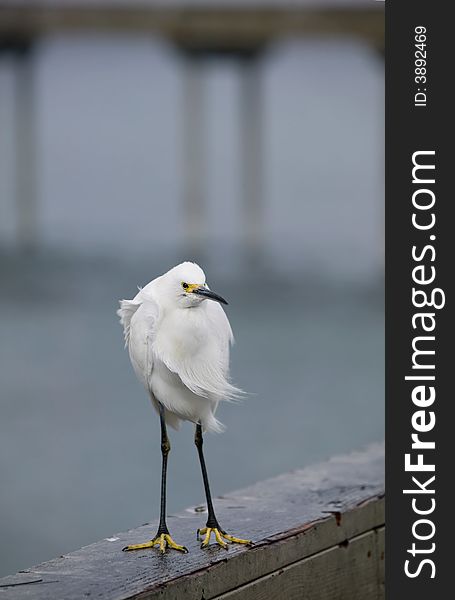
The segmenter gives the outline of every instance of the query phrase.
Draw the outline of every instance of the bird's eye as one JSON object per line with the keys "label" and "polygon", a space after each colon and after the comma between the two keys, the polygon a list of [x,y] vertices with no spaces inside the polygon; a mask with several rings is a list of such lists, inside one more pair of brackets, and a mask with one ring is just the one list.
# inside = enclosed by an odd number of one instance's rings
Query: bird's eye
{"label": "bird's eye", "polygon": [[189,285],[188,287],[188,283],[184,282],[182,282],[182,285],[183,289],[188,289]]}

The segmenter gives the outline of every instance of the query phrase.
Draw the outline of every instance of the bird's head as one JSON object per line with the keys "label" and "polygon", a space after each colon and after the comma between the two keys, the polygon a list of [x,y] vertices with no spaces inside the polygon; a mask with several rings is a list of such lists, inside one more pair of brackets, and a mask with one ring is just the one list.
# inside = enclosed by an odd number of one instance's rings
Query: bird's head
{"label": "bird's head", "polygon": [[178,305],[182,308],[191,308],[199,305],[205,300],[209,299],[227,305],[227,301],[222,297],[209,289],[206,280],[204,272],[196,263],[188,262],[183,262],[172,269],[164,276],[169,286],[169,291],[174,297]]}

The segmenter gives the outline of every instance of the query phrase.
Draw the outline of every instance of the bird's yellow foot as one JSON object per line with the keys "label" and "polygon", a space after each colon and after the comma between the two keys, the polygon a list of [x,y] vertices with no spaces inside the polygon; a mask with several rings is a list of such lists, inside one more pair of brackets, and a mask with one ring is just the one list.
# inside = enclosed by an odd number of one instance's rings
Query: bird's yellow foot
{"label": "bird's yellow foot", "polygon": [[166,552],[166,548],[170,548],[181,551],[187,554],[188,549],[184,546],[175,543],[169,534],[165,533],[157,536],[153,539],[148,542],[140,544],[125,546],[122,551],[142,550],[143,549],[152,548],[155,546],[159,546],[160,553],[163,554]]}
{"label": "bird's yellow foot", "polygon": [[197,530],[197,539],[199,540],[201,536],[205,536],[201,544],[201,548],[204,548],[208,546],[210,542],[211,535],[213,532],[217,544],[226,549],[228,549],[228,543],[246,544],[244,545],[252,544],[252,540],[247,540],[235,537],[228,534],[224,531],[220,529],[216,528],[205,527]]}

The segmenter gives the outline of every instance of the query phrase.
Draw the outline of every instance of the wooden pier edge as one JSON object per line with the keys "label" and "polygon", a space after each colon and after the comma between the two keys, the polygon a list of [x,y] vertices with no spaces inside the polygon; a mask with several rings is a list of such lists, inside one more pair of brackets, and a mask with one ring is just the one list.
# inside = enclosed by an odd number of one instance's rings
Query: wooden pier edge
{"label": "wooden pier edge", "polygon": [[382,444],[373,444],[363,451],[333,458],[326,462],[264,481],[216,500],[216,510],[222,526],[232,534],[254,539],[254,547],[232,546],[226,551],[214,546],[206,550],[201,550],[195,536],[197,528],[204,525],[205,517],[197,506],[169,518],[168,525],[175,540],[186,545],[190,552],[185,555],[172,551],[162,557],[156,550],[121,553],[122,547],[129,543],[151,539],[157,523],[151,523],[124,533],[116,534],[79,550],[0,580],[0,599],[53,599],[64,600],[95,598],[103,600],[150,599],[183,600],[264,600],[271,598],[318,600],[379,600],[384,598],[384,450]]}

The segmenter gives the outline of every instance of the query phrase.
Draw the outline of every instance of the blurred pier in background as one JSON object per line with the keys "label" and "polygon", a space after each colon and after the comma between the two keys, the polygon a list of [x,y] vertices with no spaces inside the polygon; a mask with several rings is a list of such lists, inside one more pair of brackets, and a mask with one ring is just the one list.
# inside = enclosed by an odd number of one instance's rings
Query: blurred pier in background
{"label": "blurred pier in background", "polygon": [[105,31],[158,36],[168,40],[182,53],[184,66],[183,143],[183,195],[182,209],[185,222],[186,249],[196,260],[203,261],[207,233],[209,229],[206,181],[208,177],[206,95],[205,66],[214,57],[223,57],[238,64],[239,96],[238,150],[242,160],[238,186],[241,197],[241,228],[239,241],[249,266],[257,266],[265,254],[262,244],[267,234],[264,225],[263,192],[264,154],[263,107],[260,68],[266,50],[275,40],[291,36],[347,37],[362,39],[379,52],[383,52],[383,8],[380,3],[357,0],[298,0],[291,2],[276,0],[221,0],[214,2],[195,0],[1,0],[0,5],[0,52],[14,55],[14,82],[16,90],[14,105],[15,141],[15,166],[16,246],[23,251],[31,251],[40,244],[39,218],[40,204],[37,195],[37,155],[40,141],[36,139],[36,108],[34,84],[34,49],[42,36],[81,31]]}

